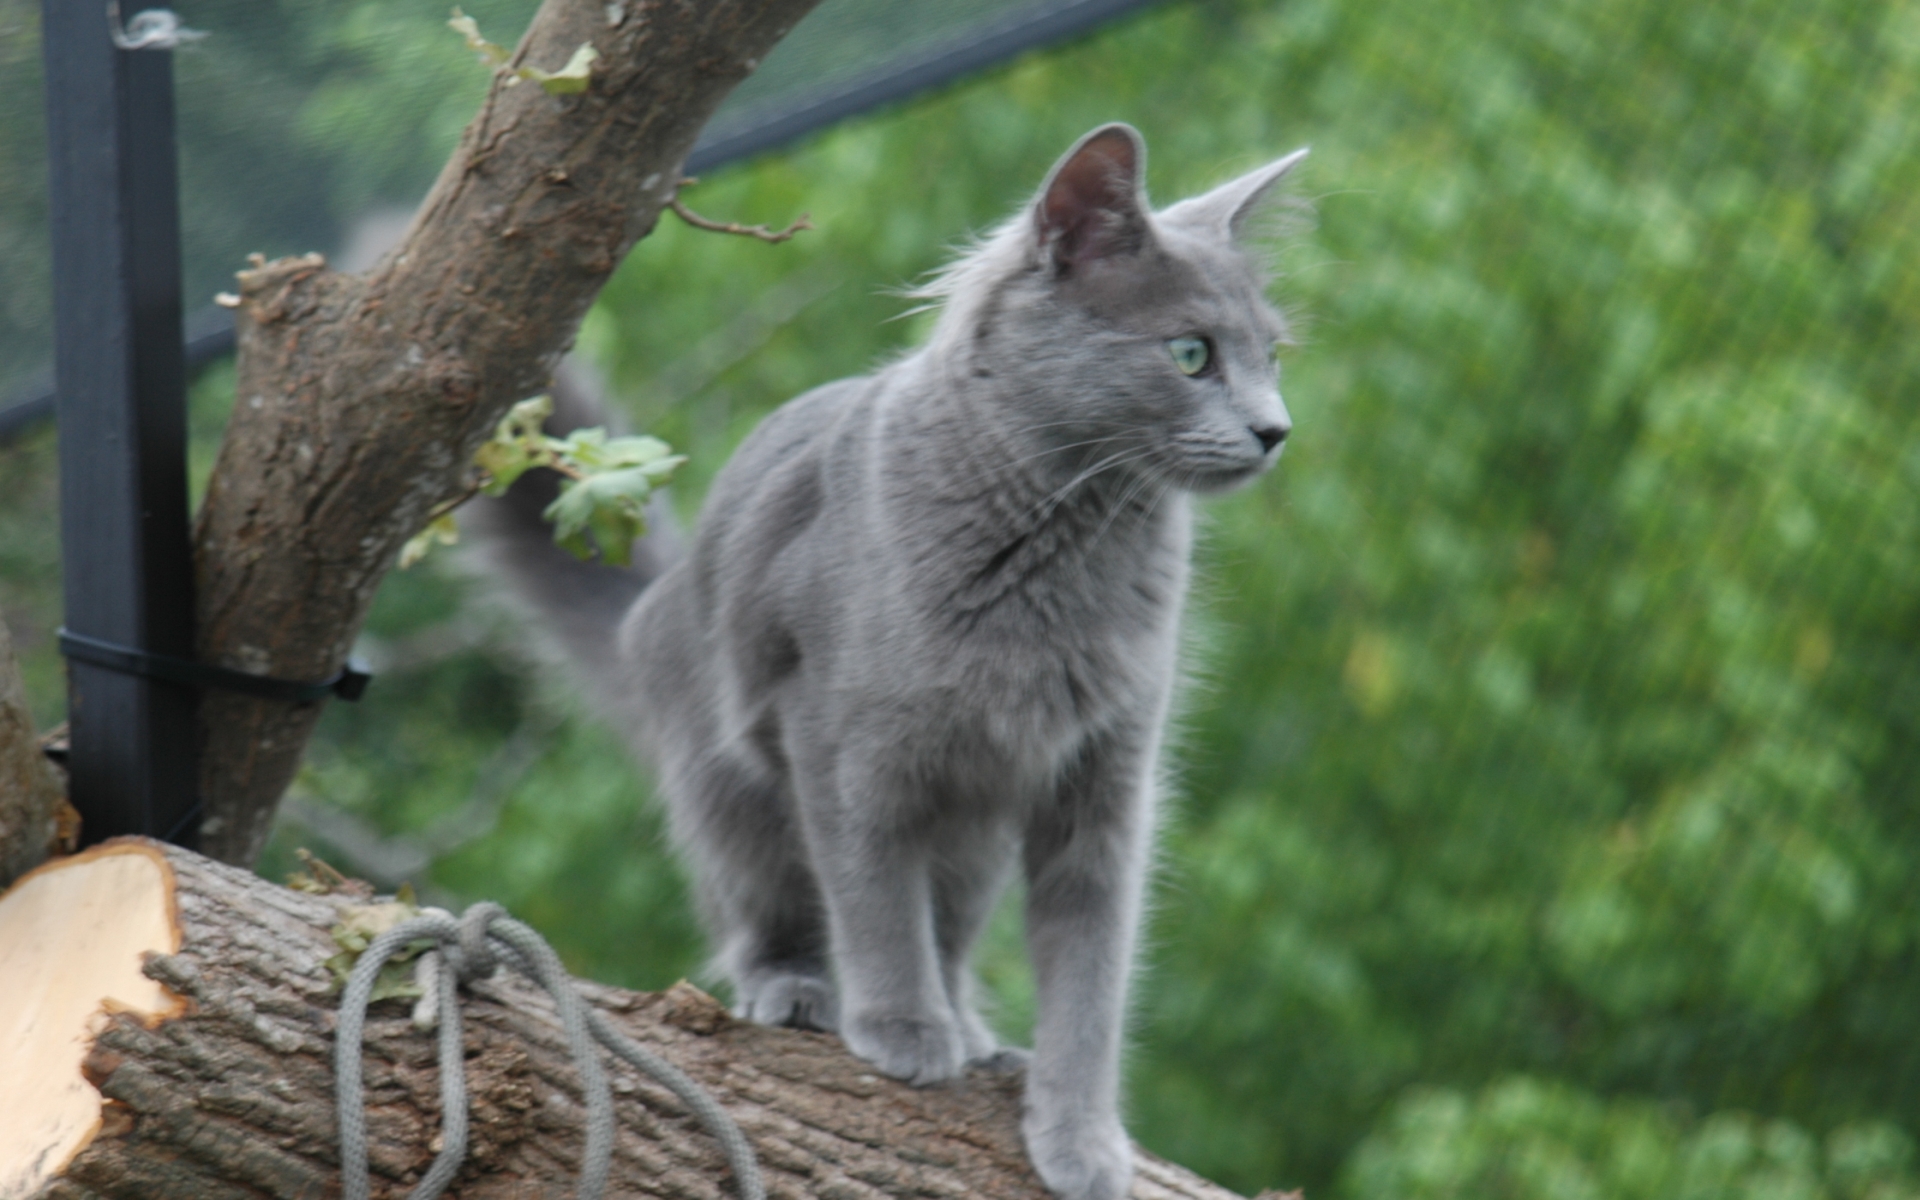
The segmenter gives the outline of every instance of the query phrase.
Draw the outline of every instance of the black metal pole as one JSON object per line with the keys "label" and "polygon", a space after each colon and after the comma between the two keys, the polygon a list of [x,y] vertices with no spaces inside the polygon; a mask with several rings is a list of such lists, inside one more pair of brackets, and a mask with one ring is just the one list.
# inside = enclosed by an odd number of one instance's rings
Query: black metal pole
{"label": "black metal pole", "polygon": [[[67,627],[76,633],[157,654],[194,658],[192,572],[187,502],[178,202],[170,51],[162,49],[120,50],[113,44],[107,0],[43,0],[43,51],[46,68],[64,584]],[[197,804],[195,693],[186,687],[73,662],[69,664],[70,797],[82,816],[85,841],[139,832],[192,845]]]}

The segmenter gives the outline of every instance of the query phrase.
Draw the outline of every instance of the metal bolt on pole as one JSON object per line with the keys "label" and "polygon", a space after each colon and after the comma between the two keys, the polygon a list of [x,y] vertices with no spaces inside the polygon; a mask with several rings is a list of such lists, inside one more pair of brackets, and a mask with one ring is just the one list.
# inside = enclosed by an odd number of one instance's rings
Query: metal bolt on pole
{"label": "metal bolt on pole", "polygon": [[[191,659],[194,654],[192,568],[187,490],[178,203],[171,55],[164,38],[130,50],[110,0],[42,0],[51,204],[63,571],[67,628],[80,635],[155,654]],[[69,662],[70,792],[88,842],[137,832],[192,845],[197,811],[195,691],[181,685],[79,662]]]}

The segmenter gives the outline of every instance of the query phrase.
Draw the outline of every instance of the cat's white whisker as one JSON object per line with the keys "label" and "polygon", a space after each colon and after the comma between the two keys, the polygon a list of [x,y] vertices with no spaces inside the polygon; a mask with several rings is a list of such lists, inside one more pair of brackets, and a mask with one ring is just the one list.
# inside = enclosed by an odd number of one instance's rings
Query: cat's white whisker
{"label": "cat's white whisker", "polygon": [[1121,497],[1111,508],[1108,514],[1089,541],[1089,550],[1098,543],[1110,525],[1128,510],[1134,499],[1142,492],[1160,485],[1159,481],[1149,474],[1143,473],[1135,478]]}
{"label": "cat's white whisker", "polygon": [[1114,442],[1116,434],[1097,437],[1050,447],[999,464],[993,469],[998,472],[1004,472],[1033,461],[1056,454],[1083,447]]}
{"label": "cat's white whisker", "polygon": [[1047,497],[1037,508],[1045,508],[1039,514],[1039,521],[1043,523],[1048,520],[1074,489],[1108,470],[1145,457],[1151,453],[1151,446],[1136,450],[1122,451],[1100,461],[1082,471]]}

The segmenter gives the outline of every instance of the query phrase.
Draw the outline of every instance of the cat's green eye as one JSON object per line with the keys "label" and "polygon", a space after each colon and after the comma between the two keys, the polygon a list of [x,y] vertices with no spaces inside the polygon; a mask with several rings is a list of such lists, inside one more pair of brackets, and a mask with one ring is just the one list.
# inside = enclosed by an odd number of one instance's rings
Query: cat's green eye
{"label": "cat's green eye", "polygon": [[1197,376],[1207,369],[1211,361],[1211,346],[1204,337],[1184,336],[1171,339],[1166,343],[1175,364],[1182,373],[1189,376]]}

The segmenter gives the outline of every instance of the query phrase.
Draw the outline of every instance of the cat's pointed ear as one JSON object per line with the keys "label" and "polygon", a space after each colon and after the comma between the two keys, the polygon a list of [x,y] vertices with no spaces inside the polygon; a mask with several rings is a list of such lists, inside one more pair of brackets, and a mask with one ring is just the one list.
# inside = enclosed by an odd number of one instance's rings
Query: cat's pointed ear
{"label": "cat's pointed ear", "polygon": [[1238,240],[1245,236],[1254,218],[1275,195],[1275,186],[1307,156],[1309,149],[1303,148],[1201,195],[1184,200],[1160,214],[1162,220],[1194,230],[1208,232],[1229,240]]}
{"label": "cat's pointed ear", "polygon": [[1088,133],[1056,163],[1034,206],[1033,217],[1038,250],[1064,273],[1099,259],[1137,253],[1150,237],[1146,204],[1142,192],[1146,148],[1140,135],[1129,125],[1115,122]]}

